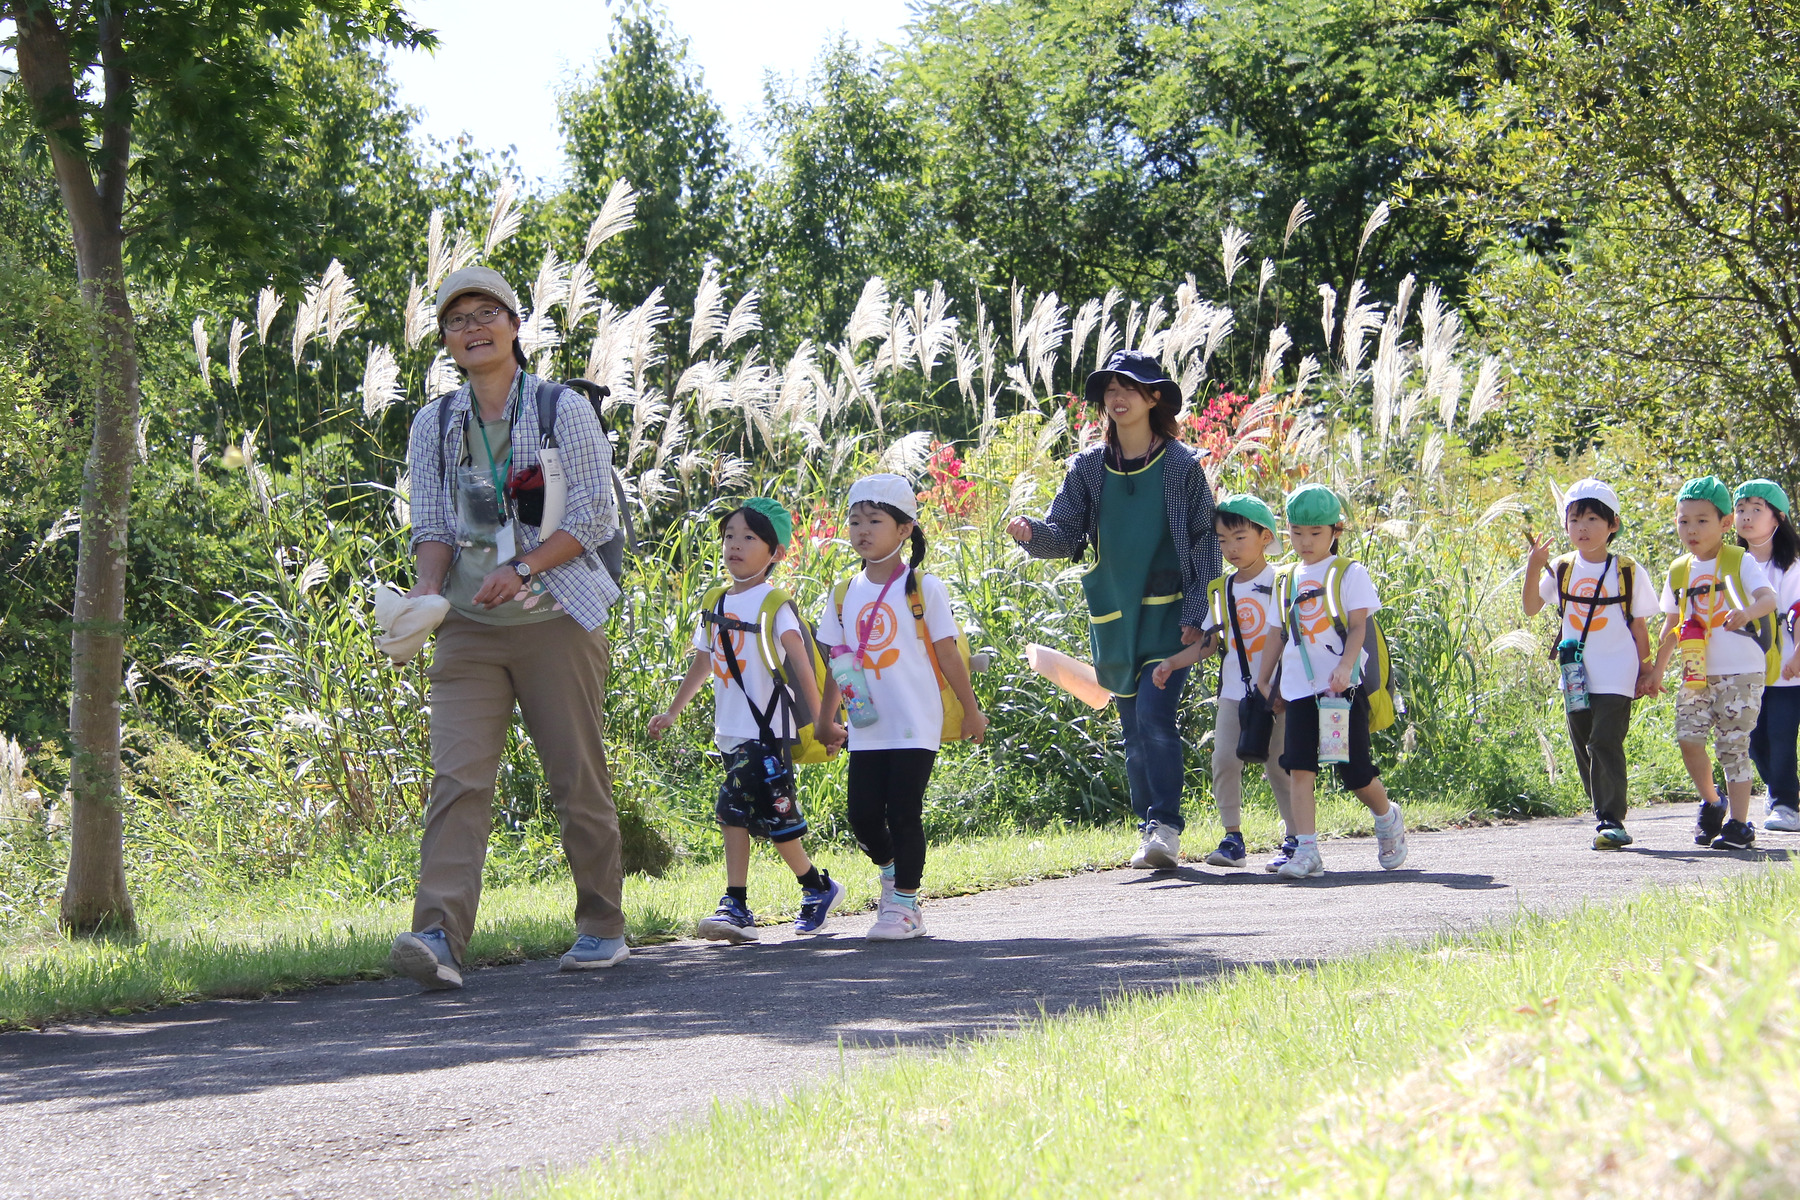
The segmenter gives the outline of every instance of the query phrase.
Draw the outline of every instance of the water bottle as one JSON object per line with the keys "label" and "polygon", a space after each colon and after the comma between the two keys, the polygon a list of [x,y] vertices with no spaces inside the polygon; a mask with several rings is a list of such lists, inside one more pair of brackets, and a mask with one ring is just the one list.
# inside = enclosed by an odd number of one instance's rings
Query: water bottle
{"label": "water bottle", "polygon": [[875,723],[878,717],[868,691],[866,678],[854,651],[847,645],[833,647],[829,665],[844,701],[850,723],[856,728],[865,728]]}
{"label": "water bottle", "polygon": [[1584,659],[1584,649],[1579,639],[1569,638],[1559,643],[1558,650],[1566,712],[1587,711],[1590,707],[1587,676]]}
{"label": "water bottle", "polygon": [[1693,690],[1704,690],[1707,686],[1707,628],[1697,616],[1690,616],[1681,628],[1678,646],[1684,687]]}

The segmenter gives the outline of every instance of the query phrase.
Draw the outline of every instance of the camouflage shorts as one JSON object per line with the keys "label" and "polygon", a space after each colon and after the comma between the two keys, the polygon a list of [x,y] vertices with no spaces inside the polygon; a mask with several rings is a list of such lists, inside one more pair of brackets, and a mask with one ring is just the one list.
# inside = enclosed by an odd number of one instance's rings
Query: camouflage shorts
{"label": "camouflage shorts", "polygon": [[1709,733],[1713,736],[1716,758],[1727,782],[1744,782],[1754,779],[1754,768],[1749,752],[1751,736],[1759,717],[1764,678],[1760,672],[1710,677],[1704,690],[1678,687],[1676,698],[1676,729],[1678,742],[1705,744]]}

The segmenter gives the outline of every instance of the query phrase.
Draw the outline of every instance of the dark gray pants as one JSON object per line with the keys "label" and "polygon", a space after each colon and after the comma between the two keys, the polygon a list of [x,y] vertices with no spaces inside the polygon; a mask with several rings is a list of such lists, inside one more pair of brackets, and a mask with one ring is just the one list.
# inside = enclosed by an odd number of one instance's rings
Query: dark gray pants
{"label": "dark gray pants", "polygon": [[1627,811],[1627,782],[1624,743],[1630,723],[1632,698],[1620,695],[1589,693],[1589,710],[1567,713],[1566,720],[1582,782],[1598,821],[1622,825]]}

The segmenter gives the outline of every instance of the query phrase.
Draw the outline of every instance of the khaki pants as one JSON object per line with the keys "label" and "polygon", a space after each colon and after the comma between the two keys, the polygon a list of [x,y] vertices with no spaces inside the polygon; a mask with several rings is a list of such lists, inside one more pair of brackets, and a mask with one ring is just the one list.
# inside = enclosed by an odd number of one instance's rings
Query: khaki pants
{"label": "khaki pants", "polygon": [[1284,746],[1286,713],[1276,715],[1270,742],[1270,755],[1266,764],[1246,763],[1235,756],[1240,730],[1238,702],[1221,698],[1216,701],[1217,712],[1212,759],[1212,791],[1222,824],[1227,828],[1241,824],[1241,810],[1244,770],[1248,767],[1263,766],[1284,825],[1284,835],[1292,831],[1290,799],[1290,774],[1278,764]]}
{"label": "khaki pants", "polygon": [[610,664],[604,630],[586,631],[570,616],[528,625],[483,625],[452,610],[437,631],[430,692],[433,777],[422,842],[420,877],[413,915],[414,932],[442,928],[459,960],[465,956],[480,898],[483,866],[492,828],[497,772],[516,701],[541,760],[576,890],[575,924],[579,933],[605,938],[623,935],[621,838],[603,746],[604,690]]}

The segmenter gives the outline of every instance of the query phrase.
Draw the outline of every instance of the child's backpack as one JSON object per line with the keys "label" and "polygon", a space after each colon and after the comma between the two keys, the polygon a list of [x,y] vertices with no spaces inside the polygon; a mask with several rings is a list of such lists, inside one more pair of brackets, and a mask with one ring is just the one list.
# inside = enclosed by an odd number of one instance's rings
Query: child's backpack
{"label": "child's backpack", "polygon": [[[906,594],[915,622],[915,629],[930,662],[939,687],[944,716],[940,742],[962,741],[963,706],[943,674],[936,649],[926,627],[919,572],[908,567]],[[843,624],[844,602],[851,579],[845,579],[834,585],[833,600],[840,629],[846,628]],[[966,636],[959,626],[957,636],[957,647],[966,670],[973,671],[972,657]]]}
{"label": "child's backpack", "polygon": [[[1615,596],[1601,596],[1597,594],[1604,583],[1608,565],[1602,564],[1601,575],[1596,581],[1596,596],[1578,597],[1568,591],[1568,582],[1579,554],[1572,552],[1557,557],[1548,566],[1556,586],[1558,614],[1566,618],[1569,604],[1588,606],[1588,620],[1592,618],[1594,609],[1619,604],[1629,627],[1637,566],[1631,558],[1622,554],[1610,555],[1610,562],[1616,563],[1620,585],[1620,594]],[[1554,660],[1559,654],[1560,630],[1551,645],[1550,656]]]}
{"label": "child's backpack", "polygon": [[[1694,588],[1688,587],[1694,556],[1685,554],[1674,561],[1669,570],[1668,583],[1677,600],[1679,617],[1685,621],[1690,601],[1715,591],[1723,591],[1731,607],[1742,609],[1751,602],[1742,578],[1742,569],[1745,552],[1742,547],[1726,544],[1721,547],[1717,562],[1721,582]],[[1753,639],[1765,655],[1765,684],[1773,684],[1779,680],[1782,668],[1780,639],[1775,636],[1776,623],[1773,614],[1758,618],[1745,628],[1734,632]]]}
{"label": "child's backpack", "polygon": [[[722,584],[708,591],[703,598],[703,618],[719,629],[722,638],[731,630],[754,634],[760,656],[776,685],[777,698],[789,707],[795,731],[791,757],[796,764],[826,763],[837,751],[817,739],[816,726],[822,703],[826,666],[811,626],[802,618],[792,596],[773,586],[764,600],[755,625],[723,617],[722,605],[726,589]],[[819,691],[808,696],[799,686],[798,673],[775,636],[776,617],[783,605],[792,609],[798,622],[806,653],[810,658],[814,681]]]}
{"label": "child's backpack", "polygon": [[[561,391],[566,387],[582,393],[590,402],[604,438],[607,434],[602,401],[611,394],[609,388],[584,378],[574,378],[559,384],[549,379],[540,379],[536,394],[536,401],[541,442],[544,447],[553,449],[558,447],[554,432]],[[615,583],[622,584],[626,551],[635,549],[635,532],[631,518],[622,474],[615,464],[611,469],[618,516],[618,525],[613,536],[596,551],[602,564]],[[441,481],[447,474],[444,452],[450,418],[449,393],[438,397],[438,418],[439,476]]]}
{"label": "child's backpack", "polygon": [[[1406,708],[1395,679],[1388,641],[1374,613],[1369,613],[1359,676],[1363,683],[1370,710],[1370,731],[1376,732],[1390,727]],[[1342,644],[1347,638],[1342,591],[1343,577],[1354,561],[1340,555],[1329,566],[1321,588],[1334,631]],[[1284,637],[1292,627],[1294,606],[1308,596],[1295,596],[1295,585],[1304,564],[1296,562],[1277,569],[1274,602],[1282,614]]]}

